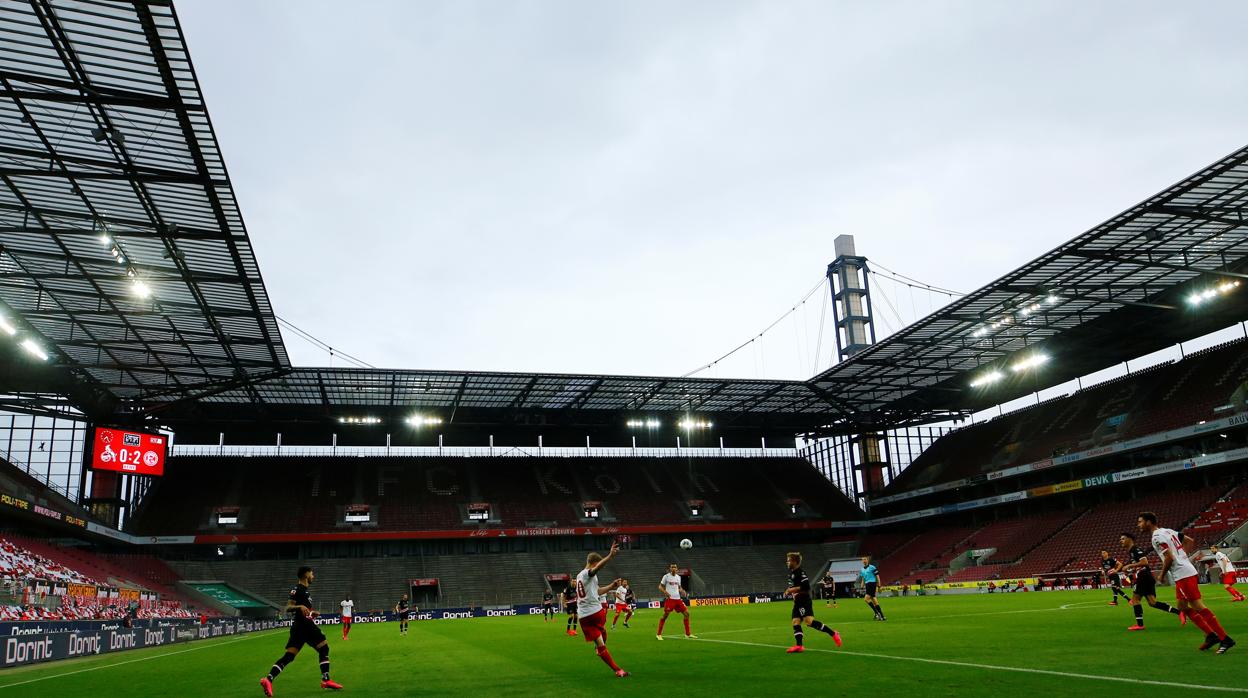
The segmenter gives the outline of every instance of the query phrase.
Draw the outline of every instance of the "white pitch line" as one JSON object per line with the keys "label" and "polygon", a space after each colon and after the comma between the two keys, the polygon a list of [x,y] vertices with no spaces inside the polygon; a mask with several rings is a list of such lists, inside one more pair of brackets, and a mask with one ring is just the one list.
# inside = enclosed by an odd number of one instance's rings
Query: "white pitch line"
{"label": "white pitch line", "polygon": [[[1103,605],[1103,602],[1078,602],[1080,603],[1067,604],[1057,607],[973,613],[908,617],[904,619],[907,623],[931,619],[943,619],[1001,615],[1077,610],[1082,606],[1090,606]],[[744,633],[764,630],[789,629],[789,625],[778,626],[770,627],[718,631],[710,631],[699,633],[701,635]],[[857,621],[836,621],[835,626],[853,625],[875,623],[876,621],[855,620]],[[828,615],[823,618],[827,622]]]}
{"label": "white pitch line", "polygon": [[[813,648],[808,647],[806,651],[879,659],[895,660],[987,670],[1055,676],[1059,677],[1186,689],[1201,689],[1215,691],[1238,693],[1248,693],[1248,688],[1203,685],[1098,675],[1093,675],[1031,668],[996,665],[925,658],[850,651]],[[779,645],[731,640],[699,639],[694,642],[705,642],[760,647],[772,649],[784,649],[785,645]]]}
{"label": "white pitch line", "polygon": [[209,643],[180,650],[107,664],[99,665],[77,670],[48,675],[22,681],[0,685],[0,689],[8,688],[83,673],[166,657],[214,647],[218,647],[251,639],[265,635],[266,631],[262,631],[219,643]]}

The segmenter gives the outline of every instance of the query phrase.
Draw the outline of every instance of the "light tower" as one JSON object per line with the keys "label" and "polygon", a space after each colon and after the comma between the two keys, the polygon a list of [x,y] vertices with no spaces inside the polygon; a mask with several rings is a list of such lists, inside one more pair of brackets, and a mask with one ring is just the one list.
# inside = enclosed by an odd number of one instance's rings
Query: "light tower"
{"label": "light tower", "polygon": [[876,342],[872,310],[866,257],[857,256],[852,235],[839,235],[834,239],[835,260],[826,268],[832,296],[838,355],[838,362],[843,361]]}
{"label": "light tower", "polygon": [[[874,326],[867,259],[857,255],[853,235],[839,235],[834,239],[835,260],[826,267],[833,303],[838,362],[844,361],[877,342]],[[848,437],[848,460],[859,477],[851,479],[852,496],[860,498],[876,494],[884,488],[884,475],[889,466],[888,442],[883,433],[870,432]]]}

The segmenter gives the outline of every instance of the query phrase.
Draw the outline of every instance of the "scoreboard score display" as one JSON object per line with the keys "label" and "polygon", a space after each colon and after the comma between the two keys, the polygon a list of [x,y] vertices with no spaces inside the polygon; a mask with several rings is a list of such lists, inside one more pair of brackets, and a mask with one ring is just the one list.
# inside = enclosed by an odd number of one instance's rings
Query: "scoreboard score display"
{"label": "scoreboard score display", "polygon": [[169,438],[163,434],[156,434],[116,428],[98,427],[95,430],[92,452],[91,467],[96,470],[111,471],[144,476],[163,476]]}

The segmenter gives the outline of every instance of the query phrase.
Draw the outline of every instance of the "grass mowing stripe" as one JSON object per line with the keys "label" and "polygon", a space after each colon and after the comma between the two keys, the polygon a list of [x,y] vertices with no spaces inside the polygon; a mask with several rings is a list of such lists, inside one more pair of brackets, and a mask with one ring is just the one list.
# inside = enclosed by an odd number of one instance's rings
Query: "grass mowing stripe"
{"label": "grass mowing stripe", "polygon": [[[915,662],[931,664],[998,671],[1046,675],[1061,677],[1143,685],[1161,686],[1171,688],[1196,689],[1237,693],[1248,693],[1248,688],[1202,685],[1133,678],[1086,674],[1039,669],[926,658],[806,647],[806,651],[879,659]],[[731,640],[709,639],[700,639],[691,641],[761,647],[772,649],[785,649],[786,645],[779,645]]]}
{"label": "grass mowing stripe", "polygon": [[175,651],[158,654],[107,664],[103,664],[86,668],[38,677],[31,679],[5,684],[0,684],[0,689],[12,687],[104,669],[113,668],[124,665],[177,655],[199,650],[219,647],[240,642],[269,634],[269,631],[262,631],[226,641],[214,643],[208,643]]}

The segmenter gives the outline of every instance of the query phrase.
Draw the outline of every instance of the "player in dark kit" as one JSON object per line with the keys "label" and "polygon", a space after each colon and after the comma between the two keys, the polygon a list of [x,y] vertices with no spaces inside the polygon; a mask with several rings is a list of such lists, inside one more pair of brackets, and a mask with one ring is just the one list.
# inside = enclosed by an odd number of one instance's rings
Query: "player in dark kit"
{"label": "player in dark kit", "polygon": [[1117,597],[1120,596],[1125,599],[1130,599],[1122,589],[1121,578],[1119,574],[1119,570],[1121,566],[1116,559],[1111,556],[1108,550],[1101,550],[1101,560],[1102,574],[1106,585],[1110,587],[1112,591],[1109,605],[1114,606],[1118,605]]}
{"label": "player in dark kit", "polygon": [[791,552],[786,555],[787,566],[790,571],[789,584],[784,593],[793,597],[793,607],[791,615],[793,632],[795,644],[786,650],[787,653],[804,653],[804,632],[802,628],[803,623],[816,630],[828,633],[839,648],[842,644],[841,636],[834,630],[814,618],[810,579],[801,567],[802,555],[796,552]]}
{"label": "player in dark kit", "polygon": [[273,682],[288,664],[292,662],[305,644],[312,645],[318,652],[322,679],[320,684],[323,689],[339,690],[344,687],[330,679],[329,647],[327,640],[313,619],[319,614],[314,610],[308,587],[315,578],[313,568],[303,565],[297,570],[298,583],[290,592],[290,596],[285,611],[292,616],[293,620],[285,652],[274,664],[267,675],[259,681],[266,696],[273,696]]}
{"label": "player in dark kit", "polygon": [[548,587],[543,593],[542,607],[543,611],[542,613],[545,623],[553,620],[555,614],[554,603],[554,594]]}
{"label": "player in dark kit", "polygon": [[[575,592],[570,585],[565,591],[561,592],[562,601],[567,618],[565,634],[570,636],[574,636],[578,635],[577,628],[578,619],[577,608],[577,600]],[[568,579],[574,579],[570,575]]]}
{"label": "player in dark kit", "polygon": [[1135,615],[1135,625],[1129,627],[1130,632],[1145,630],[1141,599],[1147,600],[1148,604],[1155,609],[1178,615],[1181,624],[1186,624],[1186,617],[1178,609],[1156,599],[1156,580],[1151,570],[1146,551],[1136,546],[1135,536],[1129,532],[1120,535],[1120,543],[1127,552],[1129,563],[1118,562],[1113,572],[1135,571],[1135,582],[1132,596],[1129,601]]}
{"label": "player in dark kit", "polygon": [[399,616],[400,626],[400,633],[403,637],[408,634],[408,625],[410,617],[410,606],[407,594],[403,594],[394,608],[395,613]]}

